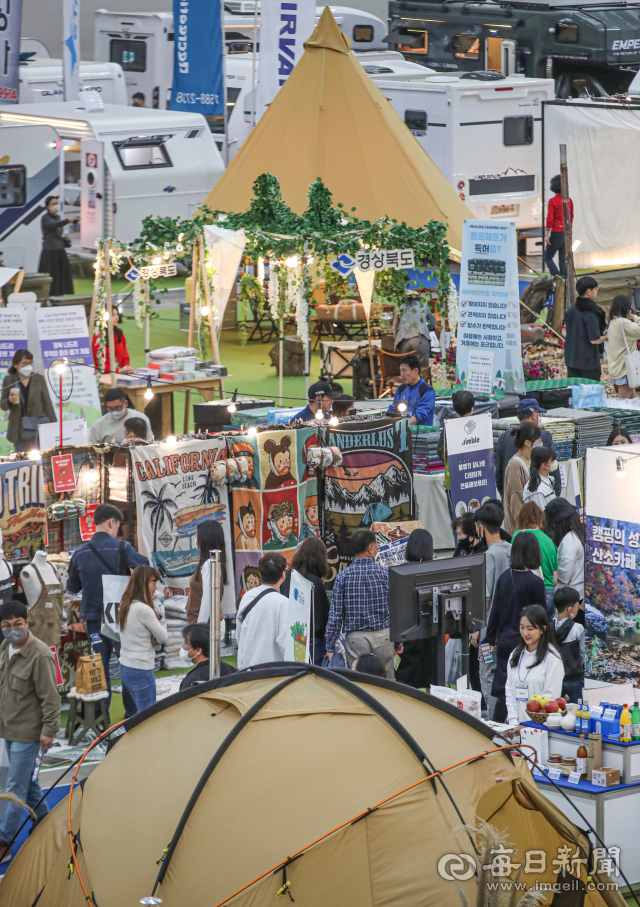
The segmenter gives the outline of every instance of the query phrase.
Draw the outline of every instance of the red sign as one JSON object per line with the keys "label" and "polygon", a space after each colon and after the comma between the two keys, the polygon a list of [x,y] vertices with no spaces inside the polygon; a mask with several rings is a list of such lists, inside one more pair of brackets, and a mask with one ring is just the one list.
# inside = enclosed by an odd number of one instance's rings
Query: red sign
{"label": "red sign", "polygon": [[55,492],[59,493],[64,492],[71,492],[76,490],[76,482],[73,465],[73,458],[71,454],[62,454],[51,457],[51,460]]}
{"label": "red sign", "polygon": [[89,168],[97,168],[98,164],[97,158],[97,154],[93,153],[86,153],[86,166]]}
{"label": "red sign", "polygon": [[63,682],[63,678],[60,667],[57,651],[55,646],[52,646],[51,649],[54,655],[55,661],[56,681],[56,685],[62,685],[64,681]]}
{"label": "red sign", "polygon": [[88,505],[85,515],[80,518],[80,531],[82,540],[87,541],[91,539],[95,533],[96,529],[95,530],[94,514],[97,507],[97,503],[92,505]]}

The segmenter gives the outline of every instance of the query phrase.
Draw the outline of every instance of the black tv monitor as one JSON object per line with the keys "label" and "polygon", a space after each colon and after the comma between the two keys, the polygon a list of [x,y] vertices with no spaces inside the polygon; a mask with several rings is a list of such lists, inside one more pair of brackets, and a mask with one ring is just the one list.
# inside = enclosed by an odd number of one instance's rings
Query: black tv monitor
{"label": "black tv monitor", "polygon": [[465,557],[441,559],[431,561],[398,565],[389,568],[389,599],[391,639],[398,642],[437,637],[437,683],[444,684],[445,661],[444,656],[446,634],[462,641],[462,675],[468,671],[468,636],[486,625],[485,556],[481,554]]}

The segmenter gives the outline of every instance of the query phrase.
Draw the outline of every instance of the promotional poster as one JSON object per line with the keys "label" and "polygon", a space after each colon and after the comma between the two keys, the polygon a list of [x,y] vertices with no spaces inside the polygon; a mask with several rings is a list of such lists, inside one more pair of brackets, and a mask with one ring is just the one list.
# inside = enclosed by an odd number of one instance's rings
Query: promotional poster
{"label": "promotional poster", "polygon": [[42,465],[29,461],[18,461],[0,464],[0,527],[2,531],[4,555],[7,561],[31,560],[36,551],[44,547],[45,541],[45,508],[43,474]]}
{"label": "promotional poster", "polygon": [[65,412],[85,419],[90,426],[101,414],[100,401],[89,337],[86,313],[81,305],[38,309],[36,314],[38,335],[50,398],[56,410],[59,404],[59,381],[57,373],[48,370],[52,363],[63,357],[68,359],[70,366],[63,375],[62,392]]}
{"label": "promotional poster", "polygon": [[463,230],[456,357],[456,384],[464,386],[474,393],[491,394],[500,397],[507,393],[524,393],[525,389],[521,350],[517,244],[515,224],[511,222],[489,222],[465,220]]}
{"label": "promotional poster", "polygon": [[309,639],[312,632],[311,621],[313,598],[313,583],[305,578],[294,569],[291,574],[287,624],[288,630],[285,646],[285,661],[309,662]]}
{"label": "promotional poster", "polygon": [[492,421],[491,414],[475,415],[445,421],[445,429],[451,488],[452,507],[455,517],[459,517],[468,512],[475,512],[487,498],[496,498],[496,488]]}
{"label": "promotional poster", "polygon": [[174,26],[174,59],[173,82],[169,109],[219,116],[224,116],[223,58],[221,14],[220,5],[206,0],[173,0]]}

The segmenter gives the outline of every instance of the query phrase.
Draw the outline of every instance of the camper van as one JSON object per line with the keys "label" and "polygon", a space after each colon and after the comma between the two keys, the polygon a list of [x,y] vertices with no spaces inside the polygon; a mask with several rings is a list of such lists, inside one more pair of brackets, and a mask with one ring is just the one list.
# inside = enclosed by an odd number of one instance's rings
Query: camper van
{"label": "camper van", "polygon": [[0,245],[6,265],[36,272],[42,243],[40,219],[47,195],[60,195],[63,217],[80,216],[80,226],[68,233],[72,244],[69,251],[88,257],[95,255],[95,240],[105,236],[115,236],[129,243],[140,234],[143,218],[150,215],[190,218],[225,169],[205,118],[199,114],[141,109],[116,105],[102,105],[95,93],[85,91],[82,101],[7,106],[0,109]]}
{"label": "camper van", "polygon": [[[19,104],[64,101],[64,90],[61,60],[37,57],[19,65]],[[122,68],[116,63],[81,62],[79,68],[80,92],[87,89],[99,92],[104,104],[119,104],[126,105],[128,102],[126,86]]]}
{"label": "camper van", "polygon": [[[170,97],[173,74],[174,36],[173,17],[171,13],[139,13],[131,14],[112,12],[102,9],[95,12],[94,56],[97,61],[117,63],[124,70],[129,103],[135,93],[143,93],[146,107],[165,108]],[[346,7],[330,7],[339,26],[350,39],[353,50],[367,51],[386,48],[384,41],[388,30],[384,22],[371,14]],[[253,52],[254,17],[246,13],[247,3],[242,2],[242,15],[225,15],[225,36],[228,52],[225,63],[228,67],[231,56]],[[316,7],[316,23],[324,8]]]}
{"label": "camper van", "polygon": [[541,219],[541,131],[542,103],[554,97],[554,80],[529,78],[519,75],[505,76],[495,72],[477,72],[458,75],[439,74],[393,80],[371,72],[372,78],[425,150],[478,219],[506,219],[515,222],[518,229],[539,227]]}

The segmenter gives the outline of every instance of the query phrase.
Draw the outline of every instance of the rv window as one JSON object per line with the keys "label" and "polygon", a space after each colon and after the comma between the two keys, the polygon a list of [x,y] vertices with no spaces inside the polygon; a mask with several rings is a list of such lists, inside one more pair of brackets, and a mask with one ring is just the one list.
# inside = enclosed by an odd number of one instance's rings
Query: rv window
{"label": "rv window", "polygon": [[426,111],[414,110],[406,110],[404,116],[405,125],[415,134],[426,134],[427,126],[427,115]]}
{"label": "rv window", "polygon": [[172,163],[162,140],[154,139],[146,140],[133,139],[126,141],[113,143],[122,166],[124,170],[137,169],[151,169],[163,167],[171,167]]}
{"label": "rv window", "polygon": [[505,146],[528,145],[533,143],[533,116],[513,116],[511,117],[505,117],[503,123],[503,143]]}
{"label": "rv window", "polygon": [[397,29],[397,33],[403,43],[397,45],[398,50],[402,53],[419,53],[424,54],[428,53],[428,31],[424,29],[401,27]]}
{"label": "rv window", "polygon": [[27,180],[26,173],[26,169],[24,165],[9,165],[0,167],[0,208],[21,207],[25,205],[27,200],[26,193]]}
{"label": "rv window", "polygon": [[119,64],[124,71],[137,72],[146,72],[146,42],[137,40],[113,39],[110,43],[110,62]]}
{"label": "rv window", "polygon": [[455,58],[478,59],[480,54],[480,43],[478,38],[473,35],[456,35],[453,40],[452,45]]}
{"label": "rv window", "polygon": [[355,25],[353,29],[353,39],[355,42],[366,43],[371,43],[374,39],[374,28],[370,25]]}
{"label": "rv window", "polygon": [[[240,88],[227,87],[227,120],[230,118],[242,89]],[[215,134],[222,134],[224,131],[224,121],[222,115],[204,115],[209,124],[210,131]]]}
{"label": "rv window", "polygon": [[570,21],[562,21],[562,20],[555,25],[555,37],[557,42],[562,43],[577,43],[579,40],[579,29],[578,25]]}

